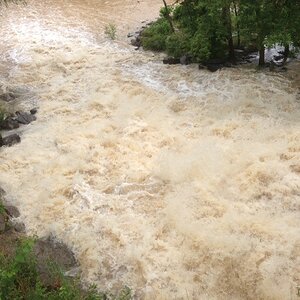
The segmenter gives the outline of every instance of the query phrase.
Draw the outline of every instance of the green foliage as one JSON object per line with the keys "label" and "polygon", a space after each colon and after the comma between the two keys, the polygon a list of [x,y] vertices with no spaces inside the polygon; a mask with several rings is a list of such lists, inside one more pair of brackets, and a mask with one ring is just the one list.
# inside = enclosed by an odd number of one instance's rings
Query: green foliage
{"label": "green foliage", "polygon": [[143,31],[142,36],[142,44],[145,49],[147,49],[157,51],[165,51],[166,49],[166,40],[172,33],[172,31],[169,24],[167,20],[163,18],[160,18]]}
{"label": "green foliage", "polygon": [[6,261],[3,257],[0,261],[0,299],[6,300],[13,299],[22,299],[22,295],[29,295],[35,286],[37,282],[37,274],[35,266],[35,262],[33,256],[31,252],[33,243],[32,245],[32,240],[28,240],[23,242],[21,246],[17,248],[15,256],[11,261]]}
{"label": "green foliage", "polygon": [[116,25],[111,23],[105,26],[105,30],[104,32],[107,36],[108,37],[112,40],[115,40],[116,38],[116,34],[117,32]]}
{"label": "green foliage", "polygon": [[[161,10],[160,18],[144,31],[142,41],[143,48],[158,51],[166,51],[168,55],[178,57],[187,53],[193,55],[195,61],[200,61],[212,58],[226,58],[227,55],[234,62],[234,42],[240,47],[247,49],[260,49],[263,55],[265,46],[272,46],[276,44],[300,46],[300,0],[280,0],[276,1],[268,0],[257,0],[253,1],[245,0],[183,0],[176,2],[176,5]],[[170,18],[176,32],[172,31],[169,24]]]}
{"label": "green foliage", "polygon": [[[65,300],[102,300],[107,299],[106,295],[98,292],[95,286],[90,286],[87,291],[81,288],[79,280],[70,280],[64,276],[58,269],[54,268],[54,272],[59,272],[59,280],[56,287],[50,289],[42,286],[37,270],[37,263],[33,253],[34,240],[27,239],[22,241],[16,251],[15,256],[9,259],[1,255],[0,256],[0,299],[3,300]],[[127,286],[117,297],[112,297],[112,299],[119,300],[132,300],[131,291]]]}
{"label": "green foliage", "polygon": [[178,58],[185,54],[189,52],[189,39],[188,35],[182,32],[175,32],[177,33],[173,33],[166,38],[166,50],[167,54],[176,58]]}

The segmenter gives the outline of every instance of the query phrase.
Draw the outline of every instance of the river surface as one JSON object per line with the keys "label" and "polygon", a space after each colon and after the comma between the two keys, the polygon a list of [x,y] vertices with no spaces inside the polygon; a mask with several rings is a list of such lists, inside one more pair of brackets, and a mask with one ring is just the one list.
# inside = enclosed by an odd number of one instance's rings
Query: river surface
{"label": "river surface", "polygon": [[[135,30],[142,20],[150,20],[157,16],[162,1],[150,0],[131,1],[73,0],[28,0],[28,6],[12,6],[2,9],[0,22],[1,76],[2,89],[9,87],[22,87],[28,91],[28,97],[16,105],[26,109],[38,106],[38,121],[21,129],[22,144],[0,150],[0,185],[7,191],[10,201],[19,208],[28,233],[40,236],[53,235],[62,240],[74,251],[81,265],[83,282],[96,284],[100,289],[117,291],[126,285],[132,288],[136,299],[297,299],[297,288],[300,284],[300,100],[296,84],[279,74],[265,73],[249,69],[226,69],[212,74],[195,66],[163,66],[159,55],[135,50],[127,44],[126,33]],[[116,23],[118,40],[113,43],[104,34],[104,26],[109,23]]]}

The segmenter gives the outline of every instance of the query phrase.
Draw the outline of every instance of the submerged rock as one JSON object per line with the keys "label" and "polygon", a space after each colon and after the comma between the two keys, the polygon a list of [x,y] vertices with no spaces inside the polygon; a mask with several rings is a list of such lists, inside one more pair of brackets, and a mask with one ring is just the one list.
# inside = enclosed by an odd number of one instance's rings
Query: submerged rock
{"label": "submerged rock", "polygon": [[20,143],[21,139],[19,135],[17,134],[13,134],[3,138],[2,141],[3,141],[3,145],[1,146],[7,146],[9,147],[14,145],[18,143]]}
{"label": "submerged rock", "polygon": [[18,96],[13,93],[13,92],[5,92],[7,93],[2,93],[0,96],[0,100],[7,102],[9,102],[15,100]]}

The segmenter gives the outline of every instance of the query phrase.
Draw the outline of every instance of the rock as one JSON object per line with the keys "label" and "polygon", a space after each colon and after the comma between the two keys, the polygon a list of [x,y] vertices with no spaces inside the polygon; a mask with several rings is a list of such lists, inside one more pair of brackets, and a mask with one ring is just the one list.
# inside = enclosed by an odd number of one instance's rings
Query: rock
{"label": "rock", "polygon": [[61,268],[63,272],[67,272],[77,267],[78,267],[75,257],[71,250],[64,244],[56,241],[52,238],[45,239],[41,239],[36,242],[34,246],[34,253],[36,257],[37,261],[37,268],[42,284],[46,287],[54,287],[57,283],[57,279],[51,270],[51,266],[49,266],[49,262],[53,263]]}
{"label": "rock", "polygon": [[209,64],[208,66],[207,64],[207,69],[212,72],[214,72],[218,71],[218,70],[223,68],[224,67],[223,65]]}
{"label": "rock", "polygon": [[284,55],[274,55],[273,58],[276,62],[277,61],[284,59]]}
{"label": "rock", "polygon": [[18,97],[13,93],[11,92],[6,92],[8,93],[4,93],[0,95],[0,100],[7,102],[8,102],[12,101]]}
{"label": "rock", "polygon": [[9,147],[15,144],[20,143],[21,140],[19,135],[17,134],[13,134],[3,138],[3,145],[5,146],[9,146]]}
{"label": "rock", "polygon": [[[0,135],[0,147],[4,146],[3,145],[3,139],[1,133]],[[1,197],[1,192],[0,195]]]}
{"label": "rock", "polygon": [[7,214],[11,217],[16,218],[20,216],[20,213],[18,209],[14,206],[10,205],[6,206],[5,205],[5,210]]}
{"label": "rock", "polygon": [[214,72],[215,72],[220,69],[224,67],[225,67],[226,61],[222,59],[211,59],[209,60],[204,62],[203,65],[205,65],[209,71]]}
{"label": "rock", "polygon": [[141,40],[140,36],[138,36],[132,39],[131,40],[131,45],[136,47],[140,47],[141,45]]}
{"label": "rock", "polygon": [[0,233],[4,232],[6,228],[6,216],[4,214],[0,214]]}
{"label": "rock", "polygon": [[80,267],[77,267],[73,268],[70,270],[64,273],[65,276],[70,277],[77,277],[79,275],[80,271]]}
{"label": "rock", "polygon": [[36,120],[36,118],[33,114],[24,112],[16,112],[17,117],[15,119],[18,123],[26,125],[27,124],[31,123],[31,122]]}
{"label": "rock", "polygon": [[163,59],[163,64],[169,64],[171,65],[176,64],[180,64],[180,59],[178,58],[168,57]]}
{"label": "rock", "polygon": [[180,63],[183,65],[187,65],[191,63],[191,57],[188,55],[183,55],[180,59]]}
{"label": "rock", "polygon": [[17,223],[13,224],[13,228],[14,228],[16,232],[23,233],[25,232],[25,226],[23,222],[15,222]]}
{"label": "rock", "polygon": [[198,66],[199,71],[200,70],[206,69],[206,67],[204,65],[200,64]]}
{"label": "rock", "polygon": [[134,35],[134,33],[128,33],[127,36],[127,38],[133,37]]}
{"label": "rock", "polygon": [[11,117],[8,117],[1,123],[0,128],[6,130],[10,130],[14,129],[19,128],[19,122],[15,120],[15,119]]}
{"label": "rock", "polygon": [[37,113],[37,109],[35,108],[34,108],[30,110],[30,112],[33,116],[34,115]]}

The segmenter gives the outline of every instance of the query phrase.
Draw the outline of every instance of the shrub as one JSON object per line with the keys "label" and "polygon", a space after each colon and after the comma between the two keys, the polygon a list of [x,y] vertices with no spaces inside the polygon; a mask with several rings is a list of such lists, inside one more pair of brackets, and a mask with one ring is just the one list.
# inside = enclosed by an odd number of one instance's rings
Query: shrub
{"label": "shrub", "polygon": [[115,40],[116,38],[116,34],[117,30],[116,29],[116,25],[111,23],[105,26],[105,31],[104,31],[107,37],[108,37],[112,40]]}
{"label": "shrub", "polygon": [[188,36],[182,32],[176,32],[167,37],[166,42],[166,50],[167,54],[176,58],[178,58],[185,54],[187,54],[189,51],[189,43]]}
{"label": "shrub", "polygon": [[169,24],[167,20],[163,18],[160,18],[143,31],[142,36],[142,44],[144,48],[148,50],[159,51],[165,51],[166,49],[166,39],[170,36],[172,32]]}

